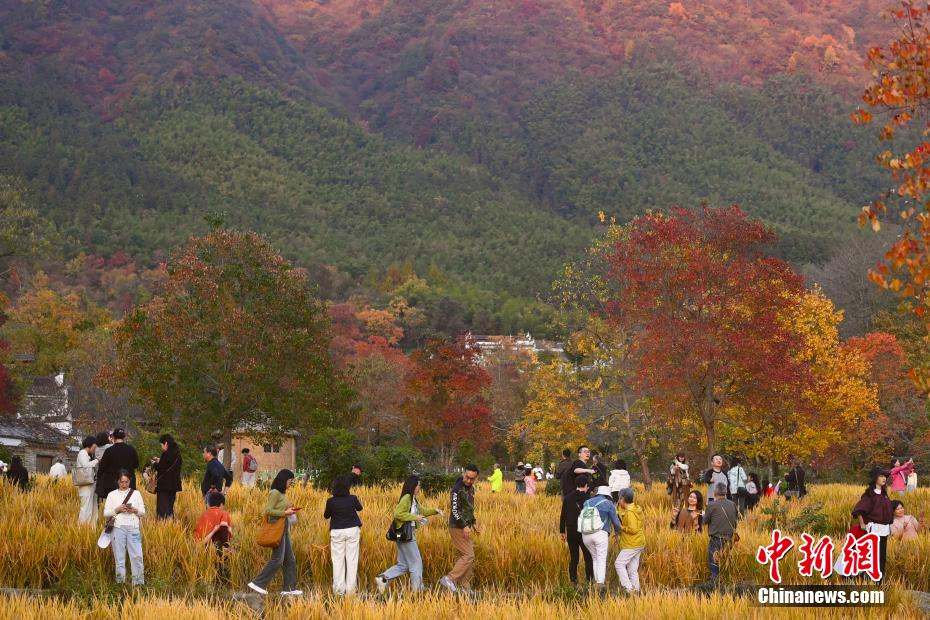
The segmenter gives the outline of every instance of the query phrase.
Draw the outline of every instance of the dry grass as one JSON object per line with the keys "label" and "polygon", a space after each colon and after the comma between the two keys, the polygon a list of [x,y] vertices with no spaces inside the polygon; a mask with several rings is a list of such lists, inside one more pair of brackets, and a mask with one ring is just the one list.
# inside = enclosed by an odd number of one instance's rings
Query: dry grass
{"label": "dry grass", "polygon": [[188,599],[132,598],[121,604],[99,600],[84,602],[49,599],[39,600],[16,597],[6,599],[0,609],[0,620],[102,619],[160,620],[165,617],[211,620],[230,618],[262,618],[266,620],[408,620],[415,617],[436,620],[457,620],[463,618],[490,620],[569,618],[634,618],[646,620],[696,618],[729,620],[735,618],[795,619],[806,618],[919,618],[925,616],[908,597],[894,595],[887,607],[850,609],[828,608],[813,609],[757,608],[747,599],[717,595],[702,597],[686,594],[652,593],[633,599],[618,598],[590,599],[575,603],[550,601],[541,596],[516,598],[486,595],[477,601],[467,601],[443,594],[381,600],[366,598],[336,600],[328,597],[307,597],[287,604],[272,602],[261,616],[242,603],[228,602],[207,602]]}
{"label": "dry grass", "polygon": [[[477,514],[484,531],[478,540],[475,585],[486,593],[479,603],[467,603],[443,597],[395,600],[385,605],[364,599],[336,603],[311,598],[287,609],[274,609],[270,617],[408,617],[412,615],[446,618],[568,617],[577,615],[580,604],[584,617],[599,617],[621,611],[647,617],[750,617],[756,612],[748,600],[730,597],[702,598],[677,592],[706,580],[706,536],[684,536],[669,530],[667,499],[662,489],[637,494],[647,519],[647,548],[640,575],[647,595],[632,601],[562,601],[550,595],[566,580],[567,553],[557,534],[558,498],[518,496],[509,489],[501,495],[491,495],[485,486],[478,486]],[[10,600],[0,611],[0,617],[88,617],[111,617],[104,609],[99,615],[93,606],[113,607],[112,555],[95,547],[100,527],[77,525],[78,498],[69,482],[40,479],[35,489],[23,495],[0,481],[0,587],[56,588],[81,594],[74,602]],[[161,522],[154,520],[154,495],[144,494],[149,515],[142,519],[148,596],[185,596],[181,603],[158,598],[134,601],[130,618],[144,618],[181,604],[187,617],[233,615],[245,613],[238,605],[211,606],[197,600],[215,590],[219,579],[213,555],[195,543],[190,531],[202,510],[202,501],[192,481],[178,499],[176,521]],[[327,522],[321,516],[327,494],[299,485],[288,492],[295,504],[304,507],[293,537],[302,589],[325,594],[330,580]],[[253,544],[267,493],[235,486],[229,493],[227,506],[235,526],[234,550],[227,563],[232,588],[240,588],[261,568],[269,552]],[[383,537],[399,489],[359,489],[364,508],[361,562],[359,569],[360,589],[373,591],[373,577],[394,562],[395,550]],[[740,524],[741,539],[723,565],[723,581],[729,583],[766,584],[768,572],[754,560],[756,547],[769,541],[769,533],[763,529],[764,516],[756,512]],[[930,591],[930,535],[923,533],[917,541],[890,545],[888,572],[896,590],[911,589]],[[452,565],[452,549],[443,522],[434,521],[418,534],[427,583],[436,581]],[[814,486],[808,501],[823,501],[831,533],[838,538],[845,530],[849,511],[862,490],[848,485]],[[797,575],[794,550],[781,564],[787,582],[823,583],[816,579],[804,580]],[[922,490],[907,497],[909,508],[929,505],[930,491]],[[918,613],[906,597],[897,597],[896,611]],[[447,509],[445,497],[427,497],[423,503]],[[527,598],[513,598],[507,592],[537,593]],[[797,502],[788,509],[794,515],[801,509]]]}

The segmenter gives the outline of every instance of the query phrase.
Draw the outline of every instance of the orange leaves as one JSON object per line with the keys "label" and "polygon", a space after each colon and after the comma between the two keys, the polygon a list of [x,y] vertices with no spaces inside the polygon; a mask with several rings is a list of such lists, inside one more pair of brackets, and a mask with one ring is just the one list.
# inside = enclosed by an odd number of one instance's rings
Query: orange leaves
{"label": "orange leaves", "polygon": [[684,19],[687,18],[687,14],[685,8],[683,4],[679,2],[673,2],[669,5],[668,12],[669,17],[676,17]]}
{"label": "orange leaves", "polygon": [[872,114],[869,112],[858,107],[855,111],[850,114],[850,116],[854,123],[858,125],[863,124],[867,124],[871,122],[872,118]]}

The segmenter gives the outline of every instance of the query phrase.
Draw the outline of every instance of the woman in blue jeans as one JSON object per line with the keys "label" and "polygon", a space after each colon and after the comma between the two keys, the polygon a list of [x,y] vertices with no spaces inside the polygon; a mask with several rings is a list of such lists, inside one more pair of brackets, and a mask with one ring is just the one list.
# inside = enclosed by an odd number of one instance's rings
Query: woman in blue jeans
{"label": "woman in blue jeans", "polygon": [[104,509],[104,518],[114,517],[114,525],[111,535],[111,544],[115,562],[116,582],[122,584],[126,579],[126,555],[128,551],[132,573],[132,585],[144,585],[144,568],[139,517],[145,514],[145,506],[140,492],[130,488],[130,473],[122,469],[118,475],[118,488],[107,494]]}
{"label": "woman in blue jeans", "polygon": [[248,583],[248,587],[259,594],[267,594],[267,587],[278,570],[283,567],[283,583],[281,595],[286,596],[298,596],[304,593],[296,588],[297,574],[296,560],[289,536],[290,521],[297,511],[286,496],[286,491],[294,481],[294,474],[289,469],[280,470],[271,485],[271,490],[266,506],[265,514],[273,521],[282,518],[286,519],[283,535],[279,544],[258,576]]}
{"label": "woman in blue jeans", "polygon": [[411,591],[423,591],[423,568],[421,555],[416,542],[415,529],[418,525],[425,525],[429,516],[444,514],[440,510],[419,506],[416,496],[420,489],[420,479],[416,476],[411,476],[406,479],[402,488],[400,500],[396,506],[393,515],[394,519],[393,524],[395,528],[400,527],[408,522],[413,523],[414,534],[410,542],[397,542],[397,563],[375,578],[376,584],[380,594],[385,591],[389,581],[397,578],[409,572],[411,576]]}

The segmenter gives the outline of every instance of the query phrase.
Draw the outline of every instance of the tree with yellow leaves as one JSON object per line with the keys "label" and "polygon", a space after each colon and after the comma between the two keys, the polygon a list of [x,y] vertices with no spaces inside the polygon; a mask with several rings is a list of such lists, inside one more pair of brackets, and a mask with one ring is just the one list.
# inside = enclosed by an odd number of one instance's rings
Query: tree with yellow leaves
{"label": "tree with yellow leaves", "polygon": [[579,415],[579,393],[573,382],[571,365],[560,359],[556,359],[546,365],[537,367],[533,372],[529,382],[529,392],[530,398],[521,418],[511,431],[510,442],[512,446],[521,445],[527,447],[527,456],[540,461],[546,452],[555,451],[584,442],[587,436],[587,428]]}
{"label": "tree with yellow leaves", "polygon": [[[833,446],[842,445],[844,432],[878,410],[877,388],[870,380],[868,362],[860,352],[840,342],[838,329],[843,315],[819,289],[805,291],[783,319],[790,329],[801,338],[802,345],[798,350],[798,360],[807,366],[811,376],[799,405],[766,411],[730,409],[726,412],[729,424],[724,425],[723,442],[731,450],[773,462],[787,463],[792,457],[804,460],[823,453]],[[786,397],[785,402],[799,402]]]}

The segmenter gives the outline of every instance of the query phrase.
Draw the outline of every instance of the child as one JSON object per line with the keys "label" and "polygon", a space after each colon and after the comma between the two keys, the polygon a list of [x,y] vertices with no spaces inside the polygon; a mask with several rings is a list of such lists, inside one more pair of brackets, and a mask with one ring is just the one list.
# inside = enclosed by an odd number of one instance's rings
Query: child
{"label": "child", "polygon": [[218,554],[222,555],[223,551],[229,547],[229,543],[232,537],[232,528],[230,516],[224,509],[225,497],[222,493],[213,493],[208,496],[208,508],[199,519],[194,529],[194,536],[205,545],[212,542],[216,548]]}

